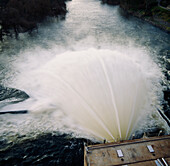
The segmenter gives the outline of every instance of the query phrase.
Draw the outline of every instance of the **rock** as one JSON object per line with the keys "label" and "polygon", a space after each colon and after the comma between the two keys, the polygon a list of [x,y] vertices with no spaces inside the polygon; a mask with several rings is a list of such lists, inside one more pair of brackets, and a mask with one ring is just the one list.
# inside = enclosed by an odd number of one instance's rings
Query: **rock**
{"label": "rock", "polygon": [[0,101],[8,100],[12,100],[12,99],[16,101],[22,101],[29,98],[29,96],[24,92],[20,90],[13,88],[5,87],[1,85],[0,86]]}

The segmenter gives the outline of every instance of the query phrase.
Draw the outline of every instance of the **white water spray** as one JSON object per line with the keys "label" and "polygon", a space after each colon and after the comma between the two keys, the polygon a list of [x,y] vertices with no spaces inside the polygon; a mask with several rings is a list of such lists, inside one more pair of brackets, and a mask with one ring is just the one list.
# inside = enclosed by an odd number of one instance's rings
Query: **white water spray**
{"label": "white water spray", "polygon": [[23,85],[22,89],[23,89],[37,102],[32,103],[32,108],[27,108],[33,112],[40,112],[44,111],[47,112],[50,110],[57,111],[62,110],[64,114],[72,119],[76,123],[87,131],[101,139],[106,139],[109,141],[114,141],[128,139],[131,135],[133,131],[137,126],[138,119],[149,110],[152,106],[153,92],[152,77],[155,77],[156,72],[154,68],[145,64],[148,59],[144,60],[141,59],[137,56],[128,56],[116,51],[90,49],[86,51],[67,52],[56,56],[55,58],[48,62],[44,66],[33,72],[27,73],[27,82],[25,85],[25,79],[21,73],[18,83]]}

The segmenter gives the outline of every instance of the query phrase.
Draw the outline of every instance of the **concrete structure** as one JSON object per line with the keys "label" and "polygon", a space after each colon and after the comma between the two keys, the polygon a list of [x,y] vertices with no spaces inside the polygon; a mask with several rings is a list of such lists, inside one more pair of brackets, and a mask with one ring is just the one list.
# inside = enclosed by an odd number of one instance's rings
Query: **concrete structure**
{"label": "concrete structure", "polygon": [[170,165],[170,136],[163,136],[161,137],[155,137],[139,139],[135,140],[131,140],[114,143],[110,143],[94,145],[85,146],[84,151],[84,166],[128,166],[166,166]]}

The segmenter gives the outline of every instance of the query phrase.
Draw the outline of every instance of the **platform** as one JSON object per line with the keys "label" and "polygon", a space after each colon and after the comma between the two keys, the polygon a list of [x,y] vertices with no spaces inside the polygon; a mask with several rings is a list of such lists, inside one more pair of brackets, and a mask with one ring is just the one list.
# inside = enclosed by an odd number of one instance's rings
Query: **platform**
{"label": "platform", "polygon": [[126,141],[114,143],[110,143],[94,145],[85,146],[84,149],[84,166],[137,166],[170,166],[170,135],[168,136],[155,137],[139,139]]}

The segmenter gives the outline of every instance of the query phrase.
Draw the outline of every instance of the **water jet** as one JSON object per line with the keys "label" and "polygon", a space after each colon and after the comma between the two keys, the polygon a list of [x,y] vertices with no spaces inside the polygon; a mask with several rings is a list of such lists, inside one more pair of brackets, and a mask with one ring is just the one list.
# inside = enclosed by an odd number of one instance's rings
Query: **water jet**
{"label": "water jet", "polygon": [[[102,140],[115,141],[129,139],[135,128],[137,128],[138,121],[144,114],[146,117],[148,111],[153,104],[152,98],[153,92],[150,88],[153,86],[150,80],[155,75],[154,71],[149,71],[142,66],[140,60],[132,56],[128,56],[117,51],[109,50],[102,50],[90,49],[86,51],[69,51],[57,56],[42,67],[29,75],[30,81],[35,83],[31,85],[28,83],[30,94],[31,92],[33,98],[37,100],[29,110],[33,112],[42,111],[48,112],[49,110],[58,111],[62,111],[65,115],[74,120],[76,124],[82,127],[96,137]],[[26,92],[28,87],[23,87]],[[36,89],[36,93],[32,92]]]}

